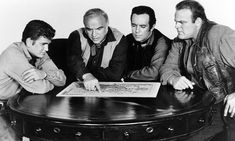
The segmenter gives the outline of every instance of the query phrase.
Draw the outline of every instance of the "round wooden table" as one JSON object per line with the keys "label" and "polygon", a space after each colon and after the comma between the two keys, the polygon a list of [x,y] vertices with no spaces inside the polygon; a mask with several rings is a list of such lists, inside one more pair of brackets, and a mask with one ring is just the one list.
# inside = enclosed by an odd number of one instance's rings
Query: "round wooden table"
{"label": "round wooden table", "polygon": [[127,140],[134,141],[161,140],[176,139],[185,137],[191,135],[211,123],[212,117],[212,106],[214,103],[214,99],[209,93],[198,88],[192,90],[178,91],[169,86],[161,86],[156,98],[107,98],[85,97],[56,97],[56,94],[62,90],[61,88],[57,88],[47,94],[41,95],[33,94],[23,91],[18,95],[10,99],[8,103],[11,117],[11,123],[13,127],[18,134],[31,138],[41,138],[60,141],[64,140],[71,141],[123,141]]}

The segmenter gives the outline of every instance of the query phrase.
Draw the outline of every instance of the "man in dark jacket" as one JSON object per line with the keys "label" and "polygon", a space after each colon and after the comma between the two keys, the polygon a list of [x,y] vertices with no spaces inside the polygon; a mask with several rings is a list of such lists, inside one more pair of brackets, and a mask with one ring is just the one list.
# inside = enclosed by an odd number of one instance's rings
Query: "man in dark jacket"
{"label": "man in dark jacket", "polygon": [[[197,2],[193,0],[184,0],[176,5],[175,20],[175,27],[178,33],[178,37],[173,40],[172,47],[166,60],[160,71],[162,84],[167,84],[171,85],[178,90],[183,90],[188,88],[193,89],[195,85],[207,90],[215,97],[218,110],[222,110],[223,116],[222,118],[227,117],[227,118],[234,117],[235,111],[235,31],[226,26],[220,25],[210,21],[207,18],[203,7]],[[218,132],[214,129],[219,129],[219,127],[212,129],[210,125],[205,135],[210,136],[209,132],[210,128],[214,133]],[[227,124],[230,129],[235,128],[231,126],[233,124]],[[219,117],[219,111],[215,118]],[[226,109],[222,109],[224,105]]]}
{"label": "man in dark jacket", "polygon": [[125,67],[126,61],[127,45],[125,36],[121,32],[114,28],[108,26],[109,23],[108,16],[104,11],[98,8],[94,8],[87,11],[83,17],[84,27],[74,31],[70,34],[68,44],[68,66],[72,73],[76,78],[78,80],[84,82],[84,85],[87,90],[96,90],[100,91],[99,81],[120,81]]}
{"label": "man in dark jacket", "polygon": [[137,6],[132,9],[132,12],[130,17],[131,21],[131,25],[132,33],[127,35],[128,49],[128,60],[126,72],[125,77],[125,81],[159,81],[159,70],[161,66],[164,62],[167,55],[170,44],[170,40],[159,31],[155,27],[156,21],[155,14],[153,9],[147,6]]}

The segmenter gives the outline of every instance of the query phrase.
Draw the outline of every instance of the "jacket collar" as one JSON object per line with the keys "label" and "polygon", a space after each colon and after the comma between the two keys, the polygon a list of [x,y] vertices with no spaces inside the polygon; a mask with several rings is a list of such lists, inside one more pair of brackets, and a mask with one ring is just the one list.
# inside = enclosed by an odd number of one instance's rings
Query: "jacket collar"
{"label": "jacket collar", "polygon": [[24,42],[20,42],[20,46],[21,46],[24,53],[28,61],[31,62],[33,61],[34,63],[35,64],[37,57],[33,57],[28,50],[26,44]]}
{"label": "jacket collar", "polygon": [[24,53],[26,57],[29,61],[33,58],[32,57],[27,48],[25,43],[24,42],[20,42],[20,46],[21,46]]}

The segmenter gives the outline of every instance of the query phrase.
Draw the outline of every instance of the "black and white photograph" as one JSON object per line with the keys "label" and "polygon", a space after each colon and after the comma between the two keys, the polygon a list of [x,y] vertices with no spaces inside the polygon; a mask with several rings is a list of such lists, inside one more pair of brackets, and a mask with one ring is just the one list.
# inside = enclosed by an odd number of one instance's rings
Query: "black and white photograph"
{"label": "black and white photograph", "polygon": [[235,11],[233,0],[97,0],[0,0],[0,117],[0,141],[235,141],[235,21],[234,17]]}

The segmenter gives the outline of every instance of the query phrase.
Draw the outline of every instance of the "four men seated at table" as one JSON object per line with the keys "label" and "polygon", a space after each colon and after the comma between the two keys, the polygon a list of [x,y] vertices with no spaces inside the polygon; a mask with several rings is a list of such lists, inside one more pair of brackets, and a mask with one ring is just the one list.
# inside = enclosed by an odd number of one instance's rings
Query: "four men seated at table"
{"label": "four men seated at table", "polygon": [[[125,36],[118,30],[109,26],[109,21],[108,16],[102,9],[96,8],[91,9],[86,12],[83,18],[84,27],[76,30],[71,33],[68,38],[67,55],[67,63],[72,76],[74,76],[75,81],[83,81],[85,89],[93,91],[101,91],[99,84],[102,81],[121,81],[124,77],[124,81],[147,81],[160,82],[164,85],[168,84],[173,86],[177,90],[192,89],[196,85],[211,92],[219,104],[224,101],[224,116],[234,117],[235,111],[235,78],[235,31],[225,26],[220,25],[208,20],[203,8],[197,1],[191,0],[183,0],[176,5],[175,19],[175,25],[178,35],[173,41],[171,46],[171,40],[155,28],[156,20],[155,14],[152,8],[145,6],[138,6],[133,8],[130,16],[132,33]],[[51,26],[44,22],[39,20],[34,20],[28,23],[23,33],[22,42],[14,43],[1,54],[0,59],[0,101],[4,101],[18,93],[22,87],[28,91],[34,93],[45,93],[53,89],[54,86],[64,86],[66,78],[62,70],[58,69],[46,53],[48,49],[48,45],[56,32]]]}

